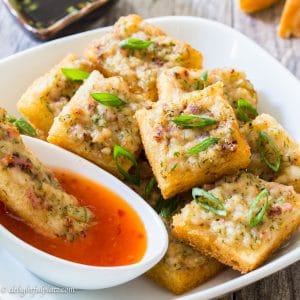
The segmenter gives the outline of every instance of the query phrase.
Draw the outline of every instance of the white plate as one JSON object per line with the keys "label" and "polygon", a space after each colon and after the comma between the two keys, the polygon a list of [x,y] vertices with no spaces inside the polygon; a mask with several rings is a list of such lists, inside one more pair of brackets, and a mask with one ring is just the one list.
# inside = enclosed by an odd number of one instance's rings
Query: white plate
{"label": "white plate", "polygon": [[[236,67],[245,71],[259,93],[259,112],[268,112],[276,117],[291,134],[300,142],[299,120],[300,116],[299,104],[300,98],[300,85],[298,80],[278,62],[253,42],[241,34],[224,25],[203,19],[190,17],[165,17],[152,19],[152,23],[159,26],[168,33],[173,36],[191,43],[194,47],[202,51],[205,59],[204,63],[206,68],[223,67]],[[115,288],[99,291],[79,291],[74,294],[48,294],[43,297],[44,300],[52,299],[63,300],[68,299],[77,300],[82,299],[129,300],[202,299],[206,299],[219,296],[242,287],[284,268],[300,259],[300,233],[298,233],[266,263],[261,268],[242,276],[236,272],[228,270],[201,286],[180,297],[176,297],[144,278],[140,278],[122,286]],[[109,29],[103,28],[54,41],[8,58],[0,62],[0,105],[8,109],[11,114],[17,114],[15,104],[28,85],[38,76],[42,74],[69,52],[74,52],[80,54],[90,40],[101,35]],[[14,299],[23,296],[14,294],[1,293],[1,286],[7,288],[46,287],[47,285],[30,274],[7,253],[0,249],[0,299]]]}

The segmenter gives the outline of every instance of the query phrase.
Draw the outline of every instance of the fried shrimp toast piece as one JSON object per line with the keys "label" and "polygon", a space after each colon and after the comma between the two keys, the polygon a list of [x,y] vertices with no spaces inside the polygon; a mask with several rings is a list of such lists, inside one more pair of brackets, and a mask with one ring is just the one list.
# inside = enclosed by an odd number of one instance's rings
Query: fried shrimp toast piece
{"label": "fried shrimp toast piece", "polygon": [[278,2],[280,1],[278,0],[240,0],[240,7],[244,12],[249,13],[253,13],[267,8],[273,5]]}
{"label": "fried shrimp toast piece", "polygon": [[157,83],[159,96],[159,100],[162,101],[168,102],[178,98],[184,93],[189,93],[196,90],[200,90],[219,81],[223,82],[224,93],[228,101],[235,111],[237,110],[237,103],[239,99],[245,99],[252,107],[256,108],[257,104],[257,95],[251,82],[246,78],[246,74],[244,72],[230,68],[222,68],[210,70],[201,70],[189,69],[181,67],[174,67],[174,68],[162,71],[159,76]]}
{"label": "fried shrimp toast piece", "polygon": [[251,122],[246,124],[241,130],[249,144],[251,149],[251,162],[248,167],[248,171],[255,174],[268,181],[273,181],[287,185],[291,185],[295,188],[296,192],[300,193],[300,147],[297,143],[273,117],[267,114],[261,114]]}
{"label": "fried shrimp toast piece", "polygon": [[219,82],[202,90],[183,94],[176,103],[155,102],[152,109],[139,110],[136,115],[142,139],[146,154],[164,198],[167,199],[181,192],[187,191],[194,186],[212,182],[225,174],[230,174],[248,165],[250,161],[250,150],[247,143],[240,133],[238,124],[233,111],[226,99],[223,92],[223,84]]}
{"label": "fried shrimp toast piece", "polygon": [[[137,123],[134,117],[134,113],[141,105],[138,103],[134,102],[135,96],[128,92],[128,87],[125,81],[120,77],[105,78],[97,71],[93,71],[68,104],[63,109],[55,119],[52,127],[49,132],[48,141],[76,153],[81,156],[93,162],[117,176],[122,176],[119,172],[113,156],[114,145],[119,145],[128,151],[133,155],[137,156],[141,149],[141,142]],[[105,105],[96,101],[92,96],[93,93],[106,93],[118,97],[123,104],[119,106],[113,106]],[[120,157],[119,162],[122,168],[127,172],[132,165],[132,162],[124,157]]]}
{"label": "fried shrimp toast piece", "polygon": [[170,236],[168,249],[163,259],[145,275],[160,285],[166,288],[175,294],[182,294],[200,285],[215,276],[223,270],[225,266],[213,258],[202,254],[187,244],[176,239]]}
{"label": "fried shrimp toast piece", "polygon": [[48,72],[33,82],[22,96],[18,102],[17,105],[18,110],[33,124],[35,128],[41,131],[42,135],[46,136],[53,122],[54,117],[58,115],[62,108],[71,98],[82,83],[82,81],[73,81],[67,78],[63,73],[61,69],[64,68],[73,68],[88,72],[92,71],[92,66],[90,62],[84,59],[80,59],[74,54],[69,54]]}
{"label": "fried shrimp toast piece", "polygon": [[[146,276],[158,284],[169,290],[175,294],[182,294],[202,284],[222,271],[226,267],[215,259],[204,255],[187,244],[176,239],[172,236],[170,231],[168,229],[169,237],[169,244],[167,252],[161,261],[145,274]],[[141,197],[146,198],[146,201],[152,206],[156,208],[160,193],[155,182],[151,190],[149,190],[149,182],[154,179],[148,178],[142,179],[140,186],[130,185]],[[164,219],[166,225],[169,229],[169,219]],[[145,190],[151,191],[148,194]]]}
{"label": "fried shrimp toast piece", "polygon": [[279,35],[280,36],[284,38],[288,38],[292,36],[299,37],[300,37],[300,1],[298,0],[287,0],[285,4],[283,13],[280,21],[278,33]]}
{"label": "fried shrimp toast piece", "polygon": [[[293,187],[265,181],[250,173],[241,172],[240,174],[224,178],[214,184],[205,194],[200,196],[184,207],[181,212],[173,217],[172,232],[176,238],[183,240],[204,253],[211,256],[243,273],[251,271],[259,266],[298,229],[300,222],[300,195],[295,192]],[[214,203],[208,200],[214,196]]]}
{"label": "fried shrimp toast piece", "polygon": [[8,209],[42,234],[52,237],[59,237],[72,240],[84,235],[92,218],[92,214],[89,209],[80,205],[76,198],[64,192],[64,191],[50,170],[43,165],[33,154],[30,150],[25,147],[18,131],[12,124],[6,121],[6,114],[4,110],[0,108],[0,199]]}
{"label": "fried shrimp toast piece", "polygon": [[[89,60],[107,77],[121,75],[129,85],[130,91],[140,95],[141,100],[145,99],[155,101],[157,100],[157,96],[156,81],[158,72],[163,69],[177,66],[181,66],[191,68],[201,68],[202,64],[202,57],[201,53],[194,49],[188,44],[168,36],[158,28],[150,24],[137,15],[130,15],[125,17],[121,17],[113,27],[112,30],[102,37],[92,42],[87,48],[85,52],[85,57]],[[128,39],[142,41],[143,45],[134,45],[130,44],[124,45]]]}

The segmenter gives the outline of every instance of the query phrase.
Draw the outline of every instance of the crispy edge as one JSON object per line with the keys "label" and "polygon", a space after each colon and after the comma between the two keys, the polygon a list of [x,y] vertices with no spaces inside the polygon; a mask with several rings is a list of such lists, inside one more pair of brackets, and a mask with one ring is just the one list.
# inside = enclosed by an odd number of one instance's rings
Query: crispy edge
{"label": "crispy edge", "polygon": [[175,294],[178,295],[182,294],[194,288],[207,281],[216,275],[226,267],[217,261],[211,261],[198,267],[191,270],[180,270],[172,271],[165,263],[161,261],[149,271],[145,275],[159,285],[169,290]]}
{"label": "crispy edge", "polygon": [[[222,263],[232,267],[234,269],[244,273],[250,272],[258,267],[266,261],[283,243],[289,239],[292,235],[300,226],[300,195],[296,194],[298,204],[295,208],[295,214],[287,216],[282,225],[281,229],[276,237],[274,237],[272,241],[267,243],[260,251],[260,253],[257,257],[253,256],[253,251],[245,251],[243,252],[216,241],[212,234],[205,231],[201,231],[198,226],[182,225],[178,225],[174,224],[174,219],[173,217],[172,233],[175,237],[187,243],[205,255],[212,256]],[[251,254],[256,260],[251,263],[242,260],[243,255],[247,257]]]}
{"label": "crispy edge", "polygon": [[47,135],[48,132],[54,120],[54,116],[52,112],[48,109],[47,102],[43,99],[42,95],[47,93],[48,89],[46,89],[41,92],[40,86],[45,84],[43,83],[48,80],[48,78],[53,76],[59,71],[62,66],[66,64],[74,61],[79,58],[74,54],[68,54],[67,56],[46,73],[37,79],[30,85],[17,103],[17,108],[21,114],[25,116],[34,126],[36,128],[43,132],[43,135]]}

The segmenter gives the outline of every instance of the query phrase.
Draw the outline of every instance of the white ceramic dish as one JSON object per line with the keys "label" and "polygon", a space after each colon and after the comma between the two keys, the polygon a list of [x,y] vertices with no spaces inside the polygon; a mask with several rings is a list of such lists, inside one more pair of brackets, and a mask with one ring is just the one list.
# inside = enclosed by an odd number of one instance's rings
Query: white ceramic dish
{"label": "white ceramic dish", "polygon": [[52,256],[33,247],[16,237],[0,224],[0,245],[9,251],[21,263],[29,270],[40,278],[55,285],[80,289],[99,289],[111,287],[125,283],[143,274],[158,262],[166,252],[168,243],[168,235],[163,223],[157,214],[143,199],[115,177],[86,160],[68,151],[40,140],[25,136],[22,136],[26,146],[32,150],[41,161],[47,165],[72,171],[101,184],[120,196],[134,209],[143,222],[147,237],[147,246],[146,251],[143,257],[139,262],[130,265],[115,267],[101,267],[89,266],[72,262]]}
{"label": "white ceramic dish", "polygon": [[[298,126],[300,117],[299,103],[300,99],[300,84],[296,78],[270,55],[246,37],[234,30],[221,24],[203,19],[190,17],[166,17],[149,20],[154,24],[159,26],[172,36],[188,41],[195,47],[202,51],[204,58],[204,64],[206,68],[221,67],[235,67],[246,71],[249,78],[254,84],[259,96],[259,112],[268,112],[276,117],[291,134],[300,142],[300,131]],[[180,299],[185,300],[213,298],[240,288],[284,268],[300,259],[300,233],[298,233],[283,247],[273,255],[271,259],[258,269],[245,275],[229,270],[225,271],[215,278],[180,297],[176,297],[144,278],[140,278],[124,285],[110,289],[99,291],[79,291],[74,294],[45,295],[43,299],[102,300],[114,300],[118,299],[127,300],[153,300]],[[80,54],[88,42],[93,38],[101,35],[109,29],[104,28],[58,40],[19,54],[0,62],[0,105],[5,107],[12,113],[16,113],[15,103],[21,94],[32,80],[47,70],[65,54],[72,51]],[[4,251],[0,249],[0,286],[6,287],[17,286],[26,287],[45,286],[45,283],[38,280],[17,263]],[[1,299],[8,295],[11,300],[16,295],[0,294]]]}

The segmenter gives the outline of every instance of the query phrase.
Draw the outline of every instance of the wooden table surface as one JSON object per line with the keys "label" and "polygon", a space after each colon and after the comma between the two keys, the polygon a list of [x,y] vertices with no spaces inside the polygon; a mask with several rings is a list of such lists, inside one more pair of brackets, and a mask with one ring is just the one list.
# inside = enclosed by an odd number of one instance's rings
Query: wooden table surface
{"label": "wooden table surface", "polygon": [[[263,47],[300,79],[300,39],[284,40],[277,37],[276,29],[283,6],[283,1],[276,6],[268,10],[249,16],[241,12],[235,0],[150,0],[146,1],[140,0],[122,0],[118,1],[114,1],[108,6],[67,29],[64,33],[71,33],[113,24],[120,16],[132,13],[136,13],[146,18],[150,17],[168,15],[187,15],[196,16],[213,19],[233,27],[250,37]],[[300,299],[300,262],[299,262],[267,278],[226,296],[221,299],[270,299],[275,300]],[[38,44],[40,43],[35,40],[23,31],[8,12],[0,0],[0,59]]]}

